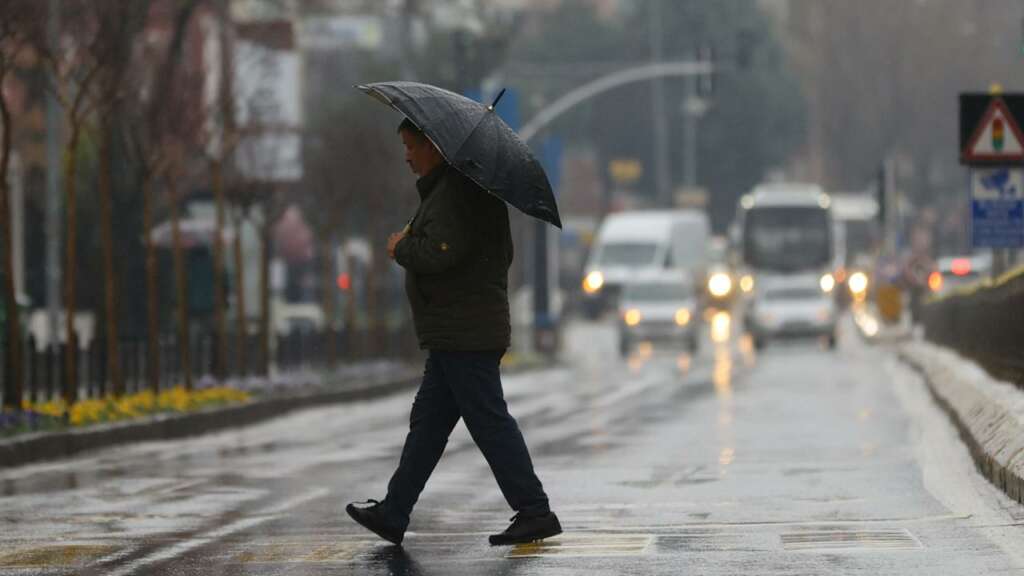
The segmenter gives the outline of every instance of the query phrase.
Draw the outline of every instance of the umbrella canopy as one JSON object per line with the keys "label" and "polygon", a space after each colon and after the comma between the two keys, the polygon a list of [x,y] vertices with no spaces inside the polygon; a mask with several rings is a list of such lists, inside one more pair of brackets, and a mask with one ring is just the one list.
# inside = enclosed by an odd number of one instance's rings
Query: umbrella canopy
{"label": "umbrella canopy", "polygon": [[543,169],[528,147],[518,136],[494,111],[493,106],[486,106],[458,94],[432,85],[410,82],[382,82],[357,86],[361,90],[401,112],[430,139],[449,163],[484,189],[525,213],[561,228],[561,223],[551,186]]}

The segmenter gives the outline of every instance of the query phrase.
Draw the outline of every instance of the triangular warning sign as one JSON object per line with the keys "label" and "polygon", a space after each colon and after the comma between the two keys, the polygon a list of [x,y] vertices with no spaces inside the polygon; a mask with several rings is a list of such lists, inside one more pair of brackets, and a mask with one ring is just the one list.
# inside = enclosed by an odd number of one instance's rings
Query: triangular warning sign
{"label": "triangular warning sign", "polygon": [[1024,161],[1024,135],[1015,119],[1010,113],[1002,98],[997,97],[992,99],[985,113],[977,126],[962,155],[965,162],[997,162],[1016,163]]}

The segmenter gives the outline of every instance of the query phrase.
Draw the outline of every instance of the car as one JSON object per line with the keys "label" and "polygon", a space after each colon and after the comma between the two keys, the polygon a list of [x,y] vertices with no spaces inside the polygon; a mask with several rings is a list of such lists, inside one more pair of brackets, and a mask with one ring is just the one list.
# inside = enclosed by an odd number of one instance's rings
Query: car
{"label": "car", "polygon": [[770,340],[795,337],[827,337],[829,349],[837,346],[837,315],[835,302],[828,291],[824,290],[816,274],[804,274],[761,278],[745,315],[745,324],[752,337],[755,348],[763,349]]}
{"label": "car", "polygon": [[932,294],[943,295],[951,292],[958,287],[974,283],[990,275],[992,267],[991,253],[978,253],[980,254],[938,258],[936,269],[928,276],[928,284]]}
{"label": "car", "polygon": [[722,237],[713,237],[708,245],[707,267],[705,283],[706,305],[718,308],[728,308],[741,292],[740,283],[737,278],[729,263],[727,240]]}
{"label": "car", "polygon": [[691,277],[681,273],[661,273],[659,274],[641,275],[624,285],[619,305],[619,348],[622,356],[627,356],[638,341],[651,341],[684,343],[691,352],[697,352],[699,345],[699,317],[696,293]]}

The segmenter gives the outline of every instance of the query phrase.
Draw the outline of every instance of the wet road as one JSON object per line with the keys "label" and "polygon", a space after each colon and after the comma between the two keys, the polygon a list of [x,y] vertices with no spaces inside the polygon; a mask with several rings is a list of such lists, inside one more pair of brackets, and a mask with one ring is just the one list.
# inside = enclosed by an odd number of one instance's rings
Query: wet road
{"label": "wet road", "polygon": [[575,324],[566,333],[566,367],[505,378],[507,395],[566,534],[538,545],[491,549],[485,535],[503,529],[510,514],[484,461],[461,424],[420,502],[403,548],[392,547],[362,531],[343,514],[346,501],[382,496],[404,438],[412,392],[385,399],[308,411],[253,427],[192,440],[126,446],[67,461],[0,472],[0,574],[225,574],[505,575],[732,574],[1024,574],[1024,510],[987,485],[974,471],[964,448],[917,378],[884,351],[863,345],[846,325],[838,352],[827,352],[812,342],[772,347],[756,355],[723,314],[709,319],[701,351],[696,355],[642,346],[628,360],[618,358],[614,330],[607,324]]}

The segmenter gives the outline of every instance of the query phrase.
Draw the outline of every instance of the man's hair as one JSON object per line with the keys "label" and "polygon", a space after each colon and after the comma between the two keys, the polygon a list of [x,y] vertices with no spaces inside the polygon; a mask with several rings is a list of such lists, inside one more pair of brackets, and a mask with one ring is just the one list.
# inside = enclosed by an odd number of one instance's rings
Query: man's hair
{"label": "man's hair", "polygon": [[416,136],[421,138],[424,136],[422,131],[408,118],[404,118],[402,122],[398,126],[397,132],[400,133],[404,131],[407,131]]}

